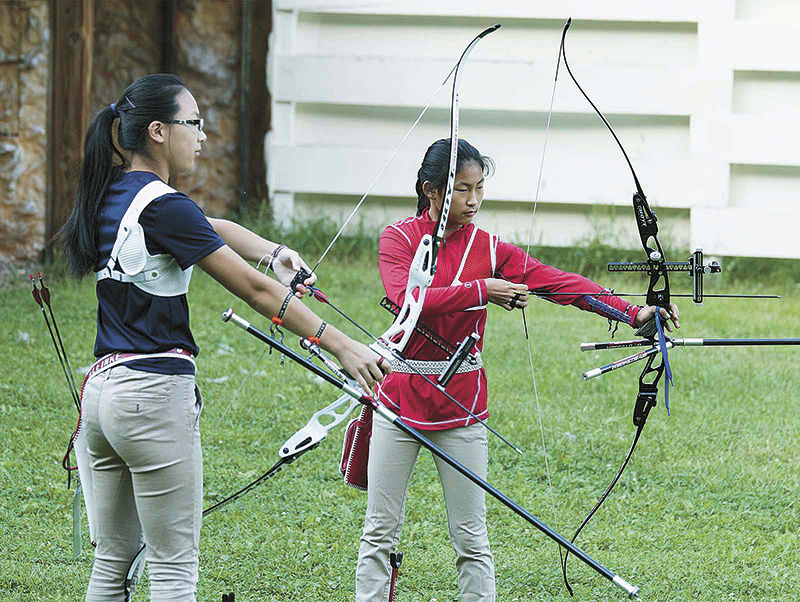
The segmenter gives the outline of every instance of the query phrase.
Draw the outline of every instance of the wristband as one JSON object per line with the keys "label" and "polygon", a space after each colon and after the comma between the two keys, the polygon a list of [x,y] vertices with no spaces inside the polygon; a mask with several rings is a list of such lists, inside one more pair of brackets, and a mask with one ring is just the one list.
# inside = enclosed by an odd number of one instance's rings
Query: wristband
{"label": "wristband", "polygon": [[289,303],[294,296],[294,293],[289,292],[283,302],[281,307],[277,315],[272,317],[272,324],[282,325],[283,321],[283,317],[288,307]]}
{"label": "wristband", "polygon": [[321,336],[327,325],[327,322],[323,321],[320,326],[316,334],[308,339],[313,344],[319,345]]}

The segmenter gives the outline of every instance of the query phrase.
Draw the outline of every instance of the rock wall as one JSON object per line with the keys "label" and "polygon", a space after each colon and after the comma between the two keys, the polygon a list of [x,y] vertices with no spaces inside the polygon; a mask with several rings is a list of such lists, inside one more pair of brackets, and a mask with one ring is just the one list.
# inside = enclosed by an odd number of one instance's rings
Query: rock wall
{"label": "rock wall", "polygon": [[[171,184],[189,195],[210,214],[217,216],[236,206],[239,171],[239,108],[240,2],[228,0],[179,0],[174,5],[174,53],[171,59],[173,72],[185,82],[197,99],[208,139],[203,146],[203,153],[194,173],[172,178]],[[113,2],[97,2],[95,6],[95,28],[91,108],[92,114],[115,100],[130,83],[143,75],[162,71],[163,19],[164,4],[159,1],[124,0]]]}
{"label": "rock wall", "polygon": [[49,52],[49,16],[47,3],[42,0],[14,0],[0,3],[0,276],[9,271],[11,264],[31,264],[40,254],[44,246],[46,191],[47,108]]}
{"label": "rock wall", "polygon": [[[164,71],[165,13],[173,11],[173,53],[167,60],[195,95],[206,124],[207,139],[196,172],[172,179],[172,184],[195,199],[211,215],[220,216],[237,206],[239,183],[239,120],[241,3],[237,0],[177,0],[169,6],[159,0],[95,1],[90,115],[116,99],[128,84],[144,74]],[[0,282],[12,265],[38,264],[45,245],[47,165],[47,120],[50,20],[48,0],[1,0],[0,5]]]}
{"label": "rock wall", "polygon": [[146,74],[160,71],[161,57],[161,46],[163,42],[162,25],[162,7],[160,1],[117,0],[113,2],[96,2],[94,13],[94,45],[90,102],[90,112],[92,116],[105,106],[115,101],[132,81]]}
{"label": "rock wall", "polygon": [[240,158],[239,152],[240,80],[240,41],[241,7],[239,0],[182,0],[177,7],[175,22],[175,72],[183,79],[194,95],[205,120],[205,130],[208,136],[196,171],[190,175],[178,177],[175,183],[179,189],[185,192],[211,216],[222,216],[229,209],[236,207],[239,184]]}

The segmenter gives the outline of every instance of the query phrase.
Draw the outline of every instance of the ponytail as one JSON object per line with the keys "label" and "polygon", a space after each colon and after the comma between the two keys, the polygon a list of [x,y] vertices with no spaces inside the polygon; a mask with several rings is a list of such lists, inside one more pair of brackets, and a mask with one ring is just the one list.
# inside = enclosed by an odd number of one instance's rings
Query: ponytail
{"label": "ponytail", "polygon": [[[450,138],[436,140],[427,150],[417,175],[415,188],[417,196],[417,216],[421,215],[430,205],[430,201],[424,191],[423,186],[425,181],[429,181],[434,191],[440,191],[444,189],[447,181],[450,157]],[[479,151],[464,139],[459,139],[456,166],[456,173],[460,172],[467,163],[474,163],[481,167],[484,176],[489,176],[494,172],[495,166],[493,161],[490,157],[481,155]]]}
{"label": "ponytail", "polygon": [[[82,276],[91,270],[95,264],[97,253],[97,214],[101,202],[110,183],[120,175],[125,163],[124,158],[114,145],[112,137],[112,125],[117,114],[109,107],[105,107],[94,117],[86,133],[83,158],[78,184],[77,201],[67,221],[57,235],[65,251],[70,271],[76,276]],[[114,165],[114,156],[121,160]]]}
{"label": "ponytail", "polygon": [[64,248],[69,268],[73,275],[80,277],[93,270],[97,260],[98,242],[97,216],[109,185],[118,178],[129,166],[128,161],[114,143],[112,131],[114,120],[119,117],[118,140],[119,146],[133,154],[148,155],[146,144],[148,126],[154,121],[167,121],[172,119],[179,109],[176,96],[186,88],[178,77],[168,74],[151,74],[138,79],[129,86],[118,101],[104,108],[95,115],[87,130],[84,146],[84,155],[80,171],[76,202],[67,221],[58,233],[57,238]]}

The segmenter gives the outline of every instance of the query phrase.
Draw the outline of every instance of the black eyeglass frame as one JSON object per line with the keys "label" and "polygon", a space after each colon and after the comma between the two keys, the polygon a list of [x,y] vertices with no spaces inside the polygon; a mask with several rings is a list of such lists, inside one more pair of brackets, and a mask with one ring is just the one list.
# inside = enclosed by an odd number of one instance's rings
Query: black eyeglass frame
{"label": "black eyeglass frame", "polygon": [[175,124],[190,125],[194,126],[201,132],[203,131],[204,123],[204,118],[197,118],[199,119],[179,120],[172,120],[163,122],[166,124]]}

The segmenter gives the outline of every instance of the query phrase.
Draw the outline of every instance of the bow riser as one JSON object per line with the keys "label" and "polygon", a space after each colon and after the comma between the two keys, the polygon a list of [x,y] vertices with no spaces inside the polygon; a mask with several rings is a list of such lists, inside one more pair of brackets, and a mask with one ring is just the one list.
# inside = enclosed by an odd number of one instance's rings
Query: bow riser
{"label": "bow riser", "polygon": [[648,272],[650,279],[646,300],[648,305],[653,305],[669,309],[670,297],[666,263],[663,249],[657,237],[658,231],[657,216],[650,208],[643,194],[637,193],[633,195],[633,207],[640,238],[647,257]]}
{"label": "bow riser", "polygon": [[[383,340],[388,347],[398,352],[402,352],[414,331],[422,310],[426,291],[433,279],[434,253],[433,238],[429,235],[425,235],[418,246],[410,267],[404,300],[396,320],[392,324],[379,338]],[[402,334],[399,340],[394,340],[398,334]],[[385,352],[378,352],[384,357]]]}

